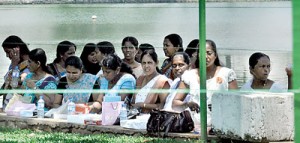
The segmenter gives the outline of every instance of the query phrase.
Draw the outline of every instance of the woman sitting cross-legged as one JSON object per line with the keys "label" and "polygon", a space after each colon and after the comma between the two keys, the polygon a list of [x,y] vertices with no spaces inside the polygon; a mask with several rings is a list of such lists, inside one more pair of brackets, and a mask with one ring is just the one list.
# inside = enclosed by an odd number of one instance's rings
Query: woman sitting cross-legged
{"label": "woman sitting cross-legged", "polygon": [[96,112],[99,112],[102,108],[102,101],[103,103],[105,97],[110,98],[108,97],[115,96],[120,96],[121,100],[122,101],[123,101],[127,104],[129,103],[132,97],[132,93],[118,93],[119,90],[131,90],[135,89],[136,81],[131,68],[118,57],[117,55],[113,54],[108,54],[102,61],[102,66],[103,74],[100,79],[100,89],[103,90],[110,90],[104,94],[102,92],[99,96],[96,102],[93,103],[93,106]]}
{"label": "woman sitting cross-legged", "polygon": [[[72,57],[67,58],[65,63],[66,67],[66,73],[67,71],[66,77],[61,78],[61,79],[58,85],[58,89],[66,89],[64,93],[59,94],[58,98],[55,99],[58,101],[62,101],[62,97],[63,99],[63,103],[64,103],[71,99],[75,103],[84,103],[84,104],[88,103],[92,104],[93,100],[95,102],[99,95],[98,93],[93,93],[90,90],[95,89],[99,89],[99,85],[97,81],[97,77],[94,75],[87,73],[83,73],[83,64],[79,57],[74,56],[70,56]],[[89,91],[81,93],[70,92],[73,90],[79,90],[77,89],[84,90],[89,90]],[[90,108],[92,108],[92,105],[90,105]]]}
{"label": "woman sitting cross-legged", "polygon": [[157,66],[158,64],[158,58],[156,53],[152,50],[145,50],[141,56],[142,61],[141,63],[143,68],[144,74],[137,79],[137,86],[136,84],[137,89],[140,89],[138,93],[134,96],[133,106],[136,107],[141,108],[143,113],[147,113],[153,109],[157,108],[162,109],[165,103],[168,93],[163,92],[159,93],[155,92],[150,92],[151,90],[160,89],[169,89],[170,87],[170,79],[169,79],[164,75],[160,74]]}
{"label": "woman sitting cross-legged", "polygon": [[[44,50],[40,48],[38,48],[33,50],[29,52],[28,68],[30,72],[25,78],[23,82],[22,87],[26,89],[26,90],[45,89],[56,89],[57,87],[57,83],[55,77],[48,73],[48,71],[46,65],[47,58]],[[32,103],[36,103],[40,97],[42,95],[45,102],[45,107],[49,109],[54,107],[56,103],[55,98],[55,94],[45,93],[43,94],[25,93],[24,96],[25,98],[28,97],[27,99]]]}

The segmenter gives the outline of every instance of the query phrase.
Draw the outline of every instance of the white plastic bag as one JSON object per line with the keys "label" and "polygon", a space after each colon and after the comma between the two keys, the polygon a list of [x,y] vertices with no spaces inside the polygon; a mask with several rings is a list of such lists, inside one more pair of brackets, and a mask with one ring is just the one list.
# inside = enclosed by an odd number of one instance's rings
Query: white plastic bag
{"label": "white plastic bag", "polygon": [[10,109],[10,108],[15,102],[20,101],[20,99],[22,96],[18,94],[14,94],[11,93],[7,94],[6,99],[8,101],[5,107],[5,111],[4,109],[5,112]]}
{"label": "white plastic bag", "polygon": [[67,114],[67,106],[69,102],[68,100],[67,102],[62,104],[60,107],[56,108],[54,108],[48,111],[45,115],[45,117],[52,117],[54,113],[55,114]]}
{"label": "white plastic bag", "polygon": [[136,117],[138,118],[134,119],[130,119],[124,122],[124,124],[122,124],[122,127],[126,128],[135,129],[146,130],[147,128],[147,123],[150,117],[150,114],[145,114],[141,115]]}

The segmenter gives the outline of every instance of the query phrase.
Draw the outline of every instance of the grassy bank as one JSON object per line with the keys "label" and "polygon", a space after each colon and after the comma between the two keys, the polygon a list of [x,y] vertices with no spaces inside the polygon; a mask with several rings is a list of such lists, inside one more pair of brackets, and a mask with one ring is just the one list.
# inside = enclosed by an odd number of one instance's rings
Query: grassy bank
{"label": "grassy bank", "polygon": [[153,142],[172,143],[193,142],[197,142],[194,140],[186,140],[170,139],[150,138],[152,137],[134,136],[117,135],[107,134],[100,134],[86,135],[67,133],[68,134],[64,133],[55,132],[57,133],[40,132],[28,130],[12,129],[0,127],[0,142],[32,142],[63,143],[72,143],[76,142],[91,143],[99,142],[104,143],[110,143],[114,142],[121,143],[132,143]]}

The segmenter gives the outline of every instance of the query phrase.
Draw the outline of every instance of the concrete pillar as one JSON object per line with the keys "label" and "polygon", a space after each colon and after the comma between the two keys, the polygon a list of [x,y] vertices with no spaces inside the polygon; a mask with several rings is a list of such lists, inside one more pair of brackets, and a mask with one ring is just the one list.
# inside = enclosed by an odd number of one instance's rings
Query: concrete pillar
{"label": "concrete pillar", "polygon": [[239,140],[259,142],[272,141],[293,140],[294,136],[294,106],[293,93],[280,93],[258,92],[254,92],[252,93],[222,93],[213,95],[212,100],[212,125],[217,135],[223,138],[229,138]]}

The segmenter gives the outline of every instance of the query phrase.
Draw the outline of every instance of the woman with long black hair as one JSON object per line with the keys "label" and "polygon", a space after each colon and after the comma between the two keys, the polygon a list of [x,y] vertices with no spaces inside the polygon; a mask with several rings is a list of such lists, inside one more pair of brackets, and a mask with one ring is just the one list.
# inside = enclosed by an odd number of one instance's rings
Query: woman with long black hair
{"label": "woman with long black hair", "polygon": [[8,37],[3,41],[2,46],[6,54],[6,58],[7,56],[11,61],[8,71],[4,77],[5,81],[4,85],[1,87],[7,89],[11,88],[12,72],[13,69],[18,68],[20,72],[19,86],[15,88],[20,88],[22,82],[26,76],[29,72],[28,68],[27,68],[29,56],[29,50],[26,43],[19,37],[14,35],[12,35]]}

